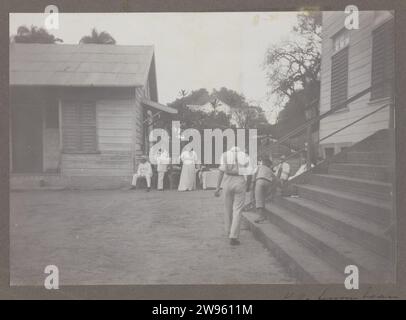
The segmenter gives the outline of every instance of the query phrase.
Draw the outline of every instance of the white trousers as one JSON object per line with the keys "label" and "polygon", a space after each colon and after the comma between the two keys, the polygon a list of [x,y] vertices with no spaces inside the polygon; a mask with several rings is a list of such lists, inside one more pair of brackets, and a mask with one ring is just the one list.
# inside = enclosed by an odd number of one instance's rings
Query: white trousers
{"label": "white trousers", "polygon": [[158,190],[162,190],[164,186],[164,183],[165,171],[158,171],[158,175],[157,188]]}
{"label": "white trousers", "polygon": [[132,182],[132,186],[136,186],[136,185],[138,178],[144,178],[146,179],[148,188],[152,187],[151,186],[151,176],[149,175],[142,175],[134,174],[133,177]]}
{"label": "white trousers", "polygon": [[243,176],[225,176],[226,180],[224,184],[225,215],[224,216],[225,231],[229,238],[234,239],[238,239],[240,230],[241,216],[245,203],[245,196],[246,182]]}

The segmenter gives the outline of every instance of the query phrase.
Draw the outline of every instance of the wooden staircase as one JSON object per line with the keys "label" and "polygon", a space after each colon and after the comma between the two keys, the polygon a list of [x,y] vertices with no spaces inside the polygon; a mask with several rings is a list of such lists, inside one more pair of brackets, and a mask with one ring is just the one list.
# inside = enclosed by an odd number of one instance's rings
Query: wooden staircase
{"label": "wooden staircase", "polygon": [[296,195],[289,197],[276,196],[267,206],[269,222],[262,224],[255,224],[256,213],[248,212],[245,216],[255,234],[280,260],[287,269],[303,283],[334,283],[343,284],[346,276],[344,270],[347,265],[355,265],[359,268],[360,283],[394,283],[394,239],[384,234],[392,220],[392,186],[394,163],[393,140],[388,130],[382,130],[342,152],[313,169],[311,173],[305,173],[292,182]]}

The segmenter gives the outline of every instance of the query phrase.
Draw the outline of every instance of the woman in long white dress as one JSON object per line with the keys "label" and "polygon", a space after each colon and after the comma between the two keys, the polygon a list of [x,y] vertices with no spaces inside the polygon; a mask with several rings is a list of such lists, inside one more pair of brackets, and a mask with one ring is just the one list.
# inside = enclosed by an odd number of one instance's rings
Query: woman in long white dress
{"label": "woman in long white dress", "polygon": [[182,167],[180,179],[178,189],[178,191],[191,191],[196,189],[196,166],[198,162],[197,153],[193,150],[184,150],[181,155],[180,158],[183,164]]}

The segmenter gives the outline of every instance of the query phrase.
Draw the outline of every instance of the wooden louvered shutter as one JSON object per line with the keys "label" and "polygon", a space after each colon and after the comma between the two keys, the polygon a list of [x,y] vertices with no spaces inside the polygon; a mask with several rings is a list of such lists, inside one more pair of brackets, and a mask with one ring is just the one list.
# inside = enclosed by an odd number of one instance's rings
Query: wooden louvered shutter
{"label": "wooden louvered shutter", "polygon": [[88,102],[64,102],[62,106],[62,136],[63,152],[68,153],[92,153],[97,152],[97,140],[96,117],[96,107],[94,103]]}
{"label": "wooden louvered shutter", "polygon": [[81,151],[87,153],[97,152],[97,141],[96,118],[96,107],[94,103],[82,103],[80,106],[80,141]]}
{"label": "wooden louvered shutter", "polygon": [[348,92],[348,46],[338,52],[332,56],[331,75],[331,107],[333,108],[346,101]]}
{"label": "wooden louvered shutter", "polygon": [[372,87],[371,96],[371,100],[389,97],[392,93],[394,74],[394,21],[391,19],[373,31],[372,35],[373,39],[372,54],[372,66],[371,83]]}

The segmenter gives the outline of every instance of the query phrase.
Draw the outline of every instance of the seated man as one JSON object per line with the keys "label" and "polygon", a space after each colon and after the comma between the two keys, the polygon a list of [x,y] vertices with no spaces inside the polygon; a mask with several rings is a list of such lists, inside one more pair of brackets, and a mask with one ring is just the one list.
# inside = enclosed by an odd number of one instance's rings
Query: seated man
{"label": "seated man", "polygon": [[276,174],[279,180],[279,184],[281,191],[281,195],[284,196],[286,195],[286,189],[290,173],[290,165],[286,162],[286,158],[283,154],[280,158],[280,162],[278,166],[275,168]]}
{"label": "seated man", "polygon": [[147,192],[149,192],[151,187],[151,178],[153,174],[152,168],[150,163],[147,161],[147,157],[142,155],[141,162],[138,166],[138,168],[137,173],[133,175],[132,184],[131,190],[132,189],[136,189],[136,186],[138,178],[145,178],[147,183]]}

